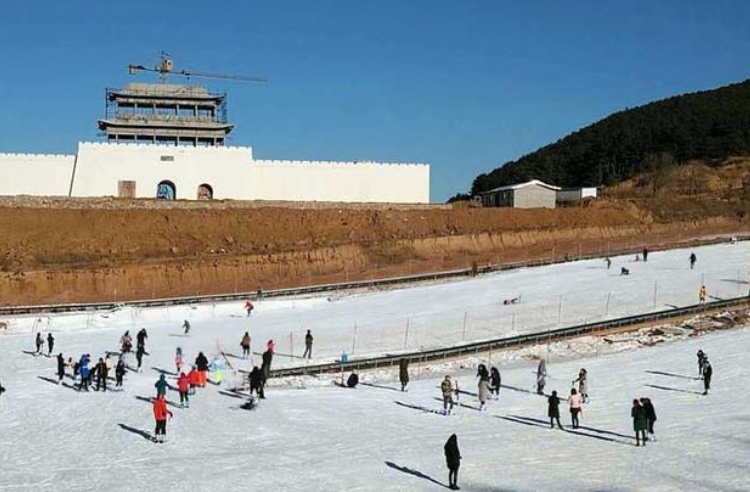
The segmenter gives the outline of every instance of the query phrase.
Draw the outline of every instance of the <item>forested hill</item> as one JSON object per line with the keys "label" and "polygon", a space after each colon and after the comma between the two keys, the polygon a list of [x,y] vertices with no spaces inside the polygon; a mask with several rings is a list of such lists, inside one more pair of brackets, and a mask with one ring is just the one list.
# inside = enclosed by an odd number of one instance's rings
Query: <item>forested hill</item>
{"label": "forested hill", "polygon": [[561,186],[590,185],[610,185],[644,171],[656,171],[659,167],[683,163],[691,159],[719,159],[731,155],[750,155],[750,79],[743,82],[711,90],[677,96],[619,112],[571,134],[556,142],[475,178],[471,192],[475,193],[501,186],[535,178]]}

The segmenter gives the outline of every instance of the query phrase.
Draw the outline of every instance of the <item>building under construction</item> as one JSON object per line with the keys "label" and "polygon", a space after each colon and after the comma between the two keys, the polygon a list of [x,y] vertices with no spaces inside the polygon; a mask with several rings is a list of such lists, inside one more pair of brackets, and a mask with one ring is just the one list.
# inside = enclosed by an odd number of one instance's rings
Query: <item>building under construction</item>
{"label": "building under construction", "polygon": [[233,125],[227,122],[226,111],[226,95],[222,93],[211,93],[203,86],[159,83],[131,83],[125,85],[123,89],[107,89],[106,94],[105,117],[98,122],[99,127],[105,134],[108,141],[116,143],[147,143],[171,145],[206,146],[220,146],[225,144],[226,136],[233,130]]}

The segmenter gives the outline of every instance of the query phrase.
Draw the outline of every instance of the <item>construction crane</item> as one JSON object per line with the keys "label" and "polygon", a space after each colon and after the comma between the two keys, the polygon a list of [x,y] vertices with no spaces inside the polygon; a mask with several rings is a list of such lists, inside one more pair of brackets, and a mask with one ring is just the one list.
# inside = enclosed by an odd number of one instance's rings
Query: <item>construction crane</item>
{"label": "construction crane", "polygon": [[159,60],[156,65],[152,68],[143,65],[129,64],[128,69],[129,75],[135,75],[141,71],[154,72],[158,74],[160,82],[165,83],[169,75],[174,75],[184,77],[188,79],[195,77],[204,78],[225,79],[249,82],[266,82],[266,79],[252,76],[235,75],[211,73],[189,70],[178,69],[174,68],[173,61],[170,55],[162,50]]}

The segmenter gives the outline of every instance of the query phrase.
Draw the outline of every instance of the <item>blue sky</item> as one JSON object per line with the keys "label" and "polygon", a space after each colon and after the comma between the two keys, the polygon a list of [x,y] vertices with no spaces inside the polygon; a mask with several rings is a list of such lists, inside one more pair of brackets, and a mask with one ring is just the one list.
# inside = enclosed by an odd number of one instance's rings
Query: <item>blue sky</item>
{"label": "blue sky", "polygon": [[746,79],[750,70],[750,2],[743,0],[574,1],[546,0],[402,0],[148,1],[0,0],[0,152],[73,153],[78,140],[97,140],[96,119],[102,116],[104,89],[132,81],[125,68],[129,62],[152,64],[162,49],[173,55],[179,67],[257,75],[270,79],[263,85],[211,81],[211,89],[229,92],[229,116],[236,125],[230,144],[252,145],[258,158],[282,158],[429,162],[432,166],[432,200],[440,201],[469,188],[474,177],[615,111],[678,93],[715,87]]}

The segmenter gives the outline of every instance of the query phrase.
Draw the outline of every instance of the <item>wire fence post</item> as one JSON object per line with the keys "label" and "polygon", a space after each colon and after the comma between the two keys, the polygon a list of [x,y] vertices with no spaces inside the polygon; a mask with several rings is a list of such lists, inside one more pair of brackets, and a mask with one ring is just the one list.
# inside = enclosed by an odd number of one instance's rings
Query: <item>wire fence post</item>
{"label": "wire fence post", "polygon": [[606,303],[605,316],[608,316],[609,314],[610,302],[611,296],[611,292],[608,292],[607,297]]}
{"label": "wire fence post", "polygon": [[352,345],[352,355],[354,355],[355,351],[357,335],[358,328],[357,323],[355,323],[354,328],[354,333]]}
{"label": "wire fence post", "polygon": [[462,337],[462,341],[465,341],[466,337],[467,321],[468,312],[465,312],[464,315],[463,322]]}
{"label": "wire fence post", "polygon": [[655,281],[654,284],[653,302],[653,306],[655,309],[657,305],[658,285],[658,281]]}
{"label": "wire fence post", "polygon": [[404,349],[406,349],[408,345],[409,332],[410,326],[410,321],[408,317],[407,319],[405,333]]}

